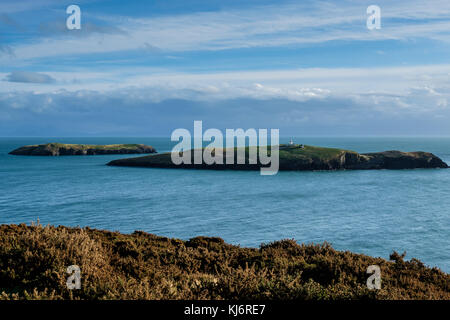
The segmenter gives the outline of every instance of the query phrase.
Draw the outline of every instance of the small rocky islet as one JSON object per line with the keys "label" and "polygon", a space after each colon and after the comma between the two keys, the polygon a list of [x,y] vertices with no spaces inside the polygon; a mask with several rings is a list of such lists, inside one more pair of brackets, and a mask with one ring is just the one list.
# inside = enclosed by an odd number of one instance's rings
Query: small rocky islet
{"label": "small rocky islet", "polygon": [[[360,154],[356,152],[342,149],[318,147],[305,145],[282,145],[279,146],[279,170],[290,171],[333,170],[359,170],[382,169],[406,169],[429,168],[448,168],[448,165],[438,157],[431,153],[419,151],[414,152],[390,151]],[[233,165],[227,164],[207,164],[203,162],[200,164],[194,164],[193,157],[194,152],[191,152],[191,164],[184,164],[176,165],[171,161],[171,152],[154,155],[114,160],[107,164],[113,166],[149,167],[164,168],[220,169],[251,170],[258,170],[264,166],[260,164],[258,159],[258,164],[248,164],[249,150],[249,146],[245,150],[245,164],[238,164],[237,161],[238,148],[234,148],[234,152],[235,160]],[[216,149],[213,155],[225,158],[227,149]]]}
{"label": "small rocky islet", "polygon": [[78,155],[96,155],[119,154],[143,154],[156,153],[156,150],[151,146],[140,144],[123,144],[101,145],[70,144],[56,143],[47,143],[47,144],[23,146],[12,151],[8,154],[16,155],[37,156],[55,156]]}

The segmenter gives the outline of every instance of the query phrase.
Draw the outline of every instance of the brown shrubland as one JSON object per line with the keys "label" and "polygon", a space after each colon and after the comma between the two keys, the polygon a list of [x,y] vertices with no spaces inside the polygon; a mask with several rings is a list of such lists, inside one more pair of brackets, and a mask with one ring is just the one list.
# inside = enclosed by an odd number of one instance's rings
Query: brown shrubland
{"label": "brown shrubland", "polygon": [[[161,237],[139,231],[129,234],[89,229],[20,224],[22,225],[0,225],[0,299],[248,299],[293,299],[308,300],[353,299],[450,299],[450,276],[436,268],[429,268],[416,259],[405,261],[404,256],[395,252],[390,255],[391,261],[359,254],[334,250],[328,243],[306,245],[298,244],[293,240],[283,240],[263,245],[259,248],[243,248],[227,244],[220,238],[199,237],[186,241]],[[382,288],[378,290],[369,290],[366,285],[367,277],[366,270],[369,265],[379,265],[381,269]],[[81,269],[81,290],[69,290],[66,286],[67,277],[66,268],[71,265],[78,265]]]}

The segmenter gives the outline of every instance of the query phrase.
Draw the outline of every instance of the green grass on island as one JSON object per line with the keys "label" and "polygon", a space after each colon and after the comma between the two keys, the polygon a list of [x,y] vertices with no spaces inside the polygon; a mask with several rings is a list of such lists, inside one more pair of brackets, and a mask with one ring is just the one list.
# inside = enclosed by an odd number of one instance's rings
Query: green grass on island
{"label": "green grass on island", "polygon": [[139,144],[122,144],[100,145],[78,144],[51,143],[47,143],[49,144],[37,145],[29,145],[24,147],[44,147],[52,149],[61,148],[80,150],[95,149],[109,150],[126,149],[133,149],[143,145]]}
{"label": "green grass on island", "polygon": [[94,149],[92,148],[99,149],[108,149],[127,148],[135,148],[140,146],[140,144],[120,144],[102,145],[98,145],[78,144],[72,144],[52,143],[47,144],[51,147],[62,147],[80,149]]}
{"label": "green grass on island", "polygon": [[[267,299],[297,300],[386,299],[450,299],[450,275],[436,268],[429,268],[417,259],[404,260],[404,256],[392,251],[390,261],[347,251],[337,251],[328,244],[298,244],[293,240],[283,240],[262,245],[258,248],[244,248],[228,244],[219,238],[198,237],[185,241],[158,236],[139,231],[129,234],[99,230],[35,225],[31,226],[22,225],[0,225],[0,299],[239,299],[244,300]],[[81,288],[72,290],[67,289],[67,266],[76,265],[81,268]],[[368,289],[366,283],[369,276],[366,272],[369,265],[378,265],[381,270],[381,290]]]}
{"label": "green grass on island", "polygon": [[315,146],[303,145],[303,149],[300,145],[292,145],[294,146],[286,145],[279,145],[279,151],[280,157],[287,160],[296,158],[315,159],[326,160],[330,160],[335,158],[345,152],[351,152],[356,154],[356,152],[343,149],[322,147]]}

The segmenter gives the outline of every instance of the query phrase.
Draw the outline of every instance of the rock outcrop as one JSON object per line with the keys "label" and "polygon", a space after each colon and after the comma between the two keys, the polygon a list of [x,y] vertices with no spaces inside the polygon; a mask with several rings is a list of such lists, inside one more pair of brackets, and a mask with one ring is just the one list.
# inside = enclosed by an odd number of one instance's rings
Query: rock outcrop
{"label": "rock outcrop", "polygon": [[117,154],[141,154],[156,153],[156,151],[153,147],[142,144],[126,144],[104,145],[91,145],[71,144],[49,143],[47,144],[23,146],[8,153],[14,155],[41,156],[52,156],[75,155],[94,155]]}

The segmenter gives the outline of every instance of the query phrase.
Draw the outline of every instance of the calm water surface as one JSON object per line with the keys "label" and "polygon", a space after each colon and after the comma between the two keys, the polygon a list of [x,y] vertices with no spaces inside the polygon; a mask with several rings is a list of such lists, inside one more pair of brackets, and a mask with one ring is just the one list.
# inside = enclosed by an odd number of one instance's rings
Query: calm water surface
{"label": "calm water surface", "polygon": [[[228,242],[245,246],[258,246],[262,243],[290,237],[305,243],[329,241],[336,249],[347,250],[387,258],[392,250],[407,251],[407,258],[416,257],[431,266],[436,266],[450,273],[450,170],[438,169],[317,172],[281,172],[274,176],[260,176],[258,172],[252,172],[109,167],[104,165],[111,160],[126,157],[121,155],[57,157],[29,157],[8,155],[9,151],[23,145],[52,142],[100,144],[123,143],[142,143],[153,145],[159,152],[171,150],[172,143],[166,138],[0,138],[0,224],[30,222],[40,219],[41,223],[74,226],[88,226],[101,229],[116,230],[127,233],[140,230],[155,234],[186,239],[199,235],[220,236]],[[370,152],[396,149],[406,151],[431,151],[450,164],[450,138],[296,138],[295,142],[315,145],[346,148],[360,152]]]}

